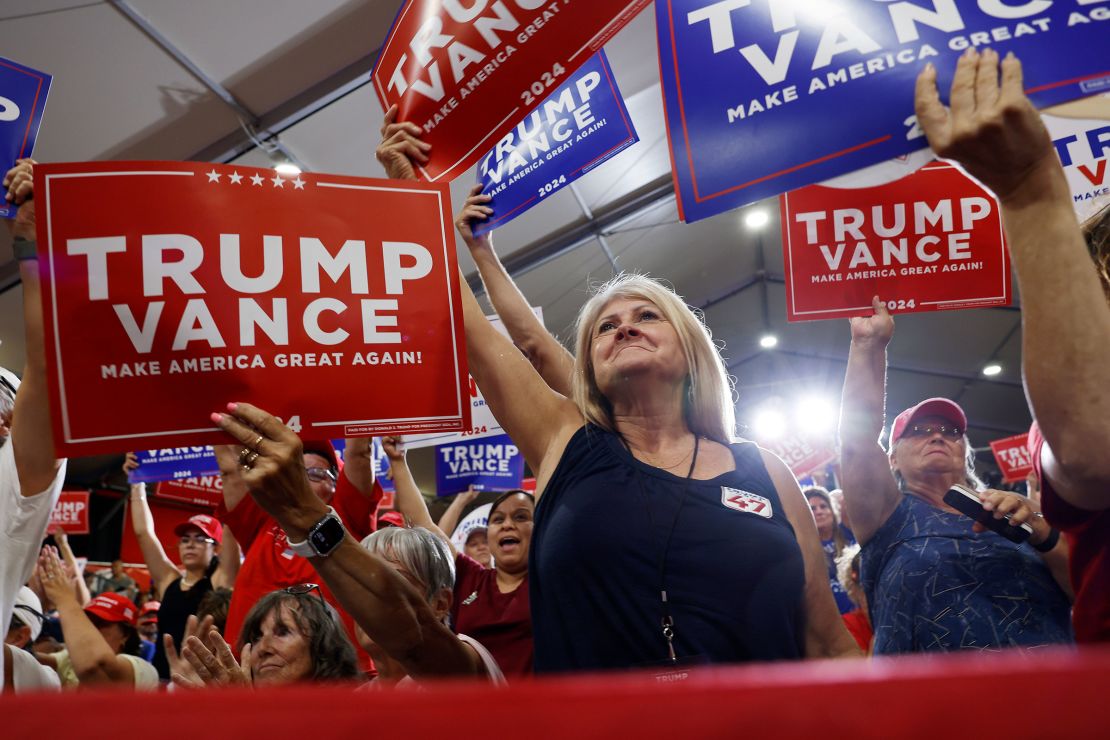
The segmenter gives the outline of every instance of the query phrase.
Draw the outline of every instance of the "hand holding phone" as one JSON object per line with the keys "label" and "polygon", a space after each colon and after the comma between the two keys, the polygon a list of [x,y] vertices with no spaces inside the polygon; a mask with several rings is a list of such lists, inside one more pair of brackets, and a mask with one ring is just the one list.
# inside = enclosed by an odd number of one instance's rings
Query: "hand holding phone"
{"label": "hand holding phone", "polygon": [[1015,526],[1010,523],[1010,515],[1005,515],[1001,518],[995,518],[993,512],[985,510],[979,497],[972,489],[960,484],[954,484],[945,494],[944,499],[946,503],[985,527],[1001,535],[1011,541],[1019,544],[1027,540],[1033,533],[1033,529],[1029,524],[1023,523]]}

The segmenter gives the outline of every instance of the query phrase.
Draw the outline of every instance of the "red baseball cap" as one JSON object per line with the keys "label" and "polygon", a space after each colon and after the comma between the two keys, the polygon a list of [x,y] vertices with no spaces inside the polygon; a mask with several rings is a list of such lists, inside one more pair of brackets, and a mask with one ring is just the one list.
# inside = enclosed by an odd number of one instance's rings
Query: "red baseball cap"
{"label": "red baseball cap", "polygon": [[138,619],[138,623],[144,623],[152,621],[158,622],[158,614],[161,605],[159,601],[146,601],[142,606]]}
{"label": "red baseball cap", "polygon": [[406,527],[403,515],[399,512],[395,511],[388,511],[378,516],[378,524],[379,528],[383,526],[393,526],[402,528]]}
{"label": "red baseball cap", "polygon": [[94,615],[108,622],[121,622],[135,627],[138,613],[138,609],[132,601],[121,594],[112,592],[105,592],[92,599],[83,609],[88,613]]}
{"label": "red baseball cap", "polygon": [[958,404],[946,398],[937,397],[925,400],[899,414],[892,424],[888,447],[888,451],[893,448],[894,444],[902,437],[907,427],[919,416],[935,416],[951,422],[962,430],[966,432],[967,424],[966,414]]}
{"label": "red baseball cap", "polygon": [[213,540],[218,544],[222,544],[222,524],[212,516],[204,514],[198,514],[191,517],[186,521],[176,526],[173,533],[179,537],[189,532],[192,529],[197,529]]}

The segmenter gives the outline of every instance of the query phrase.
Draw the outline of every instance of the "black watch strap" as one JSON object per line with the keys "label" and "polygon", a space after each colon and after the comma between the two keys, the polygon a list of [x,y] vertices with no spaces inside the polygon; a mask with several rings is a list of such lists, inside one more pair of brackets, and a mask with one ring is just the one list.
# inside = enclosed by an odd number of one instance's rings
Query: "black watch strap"
{"label": "black watch strap", "polygon": [[16,259],[22,261],[37,260],[37,242],[34,240],[27,240],[16,236],[13,242],[13,249]]}
{"label": "black watch strap", "polygon": [[1060,536],[1060,532],[1054,528],[1050,528],[1050,533],[1046,539],[1039,544],[1033,544],[1032,547],[1039,552],[1046,553],[1051,551],[1057,546]]}

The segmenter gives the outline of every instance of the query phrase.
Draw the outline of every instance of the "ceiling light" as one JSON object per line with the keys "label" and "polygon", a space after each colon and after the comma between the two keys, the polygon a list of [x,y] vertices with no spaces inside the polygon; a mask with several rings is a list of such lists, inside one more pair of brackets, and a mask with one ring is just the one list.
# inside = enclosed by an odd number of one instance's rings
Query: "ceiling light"
{"label": "ceiling light", "polygon": [[778,343],[778,338],[772,334],[767,334],[760,337],[759,343],[762,348],[768,349],[776,347]]}
{"label": "ceiling light", "polygon": [[806,430],[810,432],[827,432],[832,430],[837,420],[837,410],[832,403],[823,398],[813,396],[800,399],[795,408],[795,420],[796,428]]}
{"label": "ceiling light", "polygon": [[785,432],[787,427],[786,420],[779,411],[772,409],[765,409],[757,413],[753,421],[753,429],[755,437],[760,440],[768,440],[775,439],[782,436]]}
{"label": "ceiling light", "polygon": [[745,223],[749,229],[759,229],[766,225],[769,221],[769,215],[764,209],[757,209],[747,213],[745,217]]}
{"label": "ceiling light", "polygon": [[989,364],[982,369],[982,374],[989,377],[999,375],[1002,371],[1002,367],[998,364]]}
{"label": "ceiling light", "polygon": [[281,175],[294,176],[301,174],[302,172],[301,168],[290,162],[283,162],[276,165],[274,169]]}

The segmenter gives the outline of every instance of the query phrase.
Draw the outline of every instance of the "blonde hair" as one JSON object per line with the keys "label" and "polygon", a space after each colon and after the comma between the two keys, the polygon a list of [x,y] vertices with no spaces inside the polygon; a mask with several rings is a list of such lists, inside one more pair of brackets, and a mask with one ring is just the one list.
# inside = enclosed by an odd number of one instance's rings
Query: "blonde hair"
{"label": "blonde hair", "polygon": [[581,310],[577,322],[575,369],[572,387],[574,400],[587,421],[611,432],[616,432],[610,403],[597,385],[592,360],[593,329],[605,306],[615,299],[641,299],[653,303],[676,331],[687,365],[687,389],[683,413],[688,428],[696,434],[726,445],[733,440],[735,427],[733,389],[723,362],[700,312],[690,307],[672,290],[659,282],[644,275],[622,273],[599,287]]}

